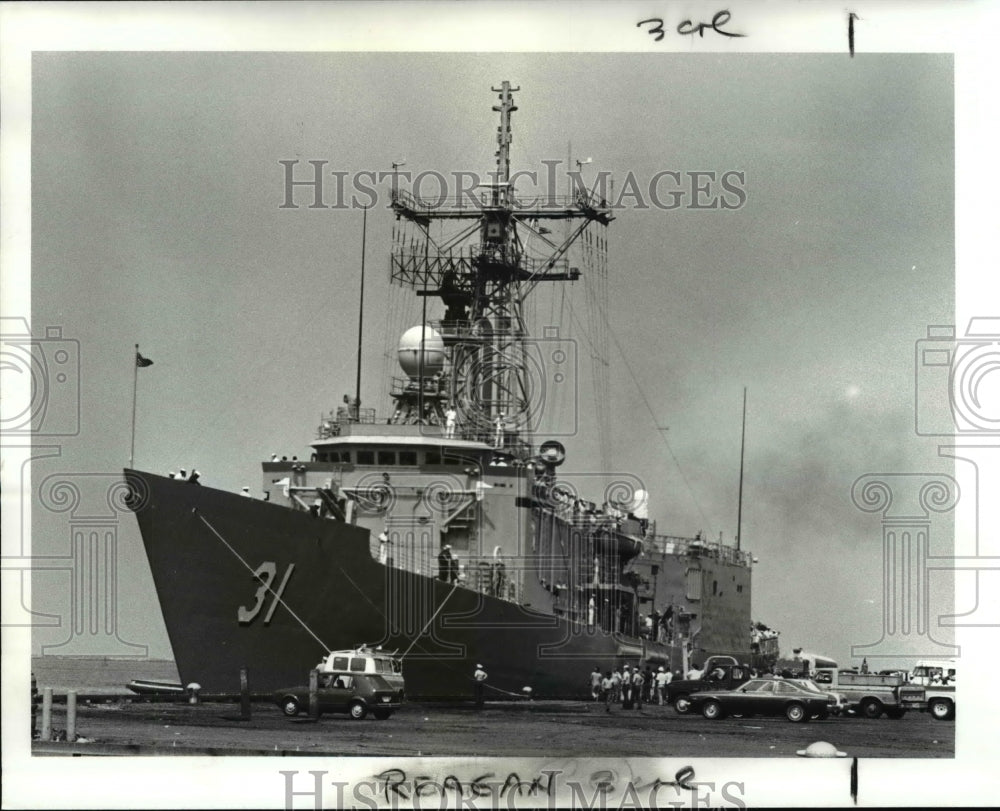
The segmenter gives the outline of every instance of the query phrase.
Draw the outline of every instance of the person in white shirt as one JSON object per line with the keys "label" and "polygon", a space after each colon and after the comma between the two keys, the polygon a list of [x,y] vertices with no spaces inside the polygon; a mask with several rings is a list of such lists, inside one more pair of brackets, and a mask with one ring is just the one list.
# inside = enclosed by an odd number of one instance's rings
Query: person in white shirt
{"label": "person in white shirt", "polygon": [[476,669],[473,676],[474,682],[476,706],[481,709],[484,703],[484,690],[483,685],[487,677],[487,673],[483,668],[482,664],[477,664]]}

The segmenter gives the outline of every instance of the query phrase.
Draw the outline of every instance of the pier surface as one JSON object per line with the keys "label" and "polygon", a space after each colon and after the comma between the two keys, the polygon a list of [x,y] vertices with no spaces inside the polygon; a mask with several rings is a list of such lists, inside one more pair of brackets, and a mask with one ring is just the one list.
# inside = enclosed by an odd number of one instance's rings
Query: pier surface
{"label": "pier surface", "polygon": [[[408,703],[388,720],[353,720],[345,715],[324,715],[316,722],[305,716],[286,718],[274,704],[254,702],[251,720],[243,720],[239,703],[208,702],[195,705],[176,701],[149,703],[116,697],[81,702],[77,715],[78,742],[33,742],[35,755],[201,755],[464,756],[471,752],[484,756],[589,756],[792,757],[816,740],[830,741],[851,757],[954,758],[955,723],[936,721],[924,713],[911,712],[899,720],[847,717],[793,724],[782,718],[728,718],[712,722],[698,715],[680,716],[667,706],[645,706],[641,712],[613,707],[609,714],[602,704],[578,701],[488,703],[481,712],[470,705]],[[65,728],[65,704],[53,708],[52,726],[56,734]]]}

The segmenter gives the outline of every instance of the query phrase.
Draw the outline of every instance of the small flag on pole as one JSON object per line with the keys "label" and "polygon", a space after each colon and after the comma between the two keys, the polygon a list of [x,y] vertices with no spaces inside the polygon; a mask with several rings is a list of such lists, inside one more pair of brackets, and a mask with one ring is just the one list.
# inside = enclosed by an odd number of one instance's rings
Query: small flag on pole
{"label": "small flag on pole", "polygon": [[136,366],[140,368],[147,367],[153,365],[153,360],[143,357],[137,350],[136,355]]}

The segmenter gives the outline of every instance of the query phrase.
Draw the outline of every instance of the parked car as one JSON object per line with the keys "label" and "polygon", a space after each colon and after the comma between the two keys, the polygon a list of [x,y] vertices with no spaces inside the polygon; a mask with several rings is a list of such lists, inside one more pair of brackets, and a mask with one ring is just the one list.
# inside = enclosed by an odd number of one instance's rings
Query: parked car
{"label": "parked car", "polygon": [[824,719],[837,708],[837,700],[830,694],[814,692],[786,679],[773,678],[751,680],[733,690],[708,691],[693,694],[690,698],[693,711],[700,711],[705,718],[715,720],[730,714],[747,716],[752,715],[784,716],[791,722],[803,722],[813,718]]}
{"label": "parked car", "polygon": [[837,715],[848,715],[849,703],[846,697],[843,693],[823,689],[810,679],[790,679],[793,683],[811,692],[833,697],[834,701],[834,705],[829,710],[828,714]]}
{"label": "parked car", "polygon": [[[686,714],[691,711],[691,695],[703,691],[732,690],[750,679],[750,669],[744,665],[740,665],[731,657],[712,657],[707,662],[701,677],[694,679],[680,679],[669,682],[666,686],[666,695],[667,703],[672,704],[678,714]],[[726,659],[730,661],[716,661]]]}
{"label": "parked car", "polygon": [[[383,676],[376,674],[350,673],[320,673],[317,691],[320,712],[345,713],[358,720],[363,719],[370,712],[379,720],[387,719],[402,705],[404,691],[389,684]],[[291,717],[309,709],[310,693],[308,685],[287,688],[274,692],[274,699],[285,715]]]}

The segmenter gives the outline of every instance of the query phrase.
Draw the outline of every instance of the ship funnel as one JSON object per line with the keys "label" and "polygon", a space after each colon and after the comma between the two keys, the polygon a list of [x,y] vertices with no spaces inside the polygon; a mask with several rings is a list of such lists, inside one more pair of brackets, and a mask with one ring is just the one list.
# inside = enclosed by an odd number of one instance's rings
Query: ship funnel
{"label": "ship funnel", "polygon": [[551,467],[556,467],[562,464],[566,456],[566,452],[564,446],[559,442],[555,440],[549,440],[540,445],[538,457],[542,462]]}
{"label": "ship funnel", "polygon": [[[398,361],[405,374],[411,378],[418,378],[421,374],[420,352],[421,348],[421,326],[417,325],[404,332],[400,339],[398,347]],[[445,361],[445,351],[444,344],[441,334],[429,327],[424,327],[423,354],[422,373],[424,377],[430,377],[443,370]]]}

